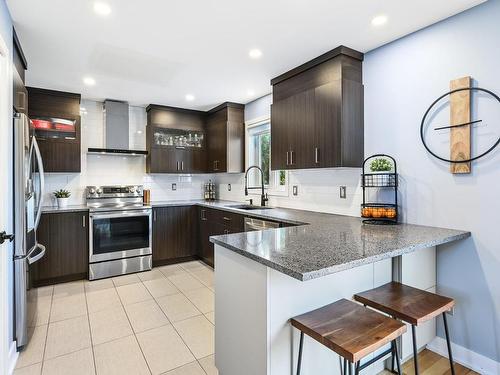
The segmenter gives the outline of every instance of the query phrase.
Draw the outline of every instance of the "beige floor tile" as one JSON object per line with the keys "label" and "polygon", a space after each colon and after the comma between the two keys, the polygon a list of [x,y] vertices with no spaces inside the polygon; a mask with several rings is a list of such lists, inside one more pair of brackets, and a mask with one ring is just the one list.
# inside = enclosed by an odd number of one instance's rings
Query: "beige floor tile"
{"label": "beige floor tile", "polygon": [[214,355],[212,355],[198,360],[202,368],[203,368],[207,375],[218,375],[218,371],[216,367],[215,366],[215,360]]}
{"label": "beige floor tile", "polygon": [[204,287],[204,285],[199,281],[189,274],[185,273],[187,274],[175,275],[168,277],[169,280],[179,289],[183,292]]}
{"label": "beige floor tile", "polygon": [[152,297],[146,288],[142,283],[137,283],[135,284],[131,284],[118,287],[116,289],[123,304],[126,305],[140,302],[152,299]]}
{"label": "beige floor tile", "polygon": [[53,298],[55,299],[68,297],[84,293],[84,283],[82,279],[78,281],[71,282],[60,284],[54,285]]}
{"label": "beige floor tile", "polygon": [[50,316],[50,322],[54,322],[72,318],[88,314],[87,313],[87,308],[86,301],[84,293],[78,293],[67,297],[57,298],[53,298]]}
{"label": "beige floor tile", "polygon": [[127,374],[142,375],[150,375],[150,372],[134,335],[116,340],[96,346],[94,348],[95,363],[98,375],[123,375]]}
{"label": "beige floor tile", "polygon": [[88,292],[86,295],[88,308],[89,313],[97,312],[102,310],[114,308],[118,307],[122,305],[118,295],[115,288],[108,289]]}
{"label": "beige floor tile", "polygon": [[125,309],[133,329],[135,333],[169,324],[169,321],[154,299],[125,306]]}
{"label": "beige floor tile", "polygon": [[36,313],[32,320],[29,324],[32,326],[46,325],[49,321],[51,308],[52,304],[52,296],[51,295],[47,296],[41,296],[43,297],[38,296],[36,304]]}
{"label": "beige floor tile", "polygon": [[51,286],[47,286],[36,288],[37,297],[39,298],[44,297],[52,297],[53,293],[54,287],[52,284]]}
{"label": "beige floor tile", "polygon": [[213,324],[215,325],[215,316],[214,311],[210,311],[212,312],[209,312],[205,314],[204,314],[207,319]]}
{"label": "beige floor tile", "polygon": [[214,284],[214,277],[213,270],[211,270],[204,268],[206,269],[195,269],[189,273],[193,276],[206,286],[213,286]]}
{"label": "beige floor tile", "polygon": [[42,375],[95,375],[95,370],[92,349],[89,348],[48,360],[44,362]]}
{"label": "beige floor tile", "polygon": [[22,352],[20,352],[16,367],[19,368],[38,363],[43,361],[44,350],[47,332],[47,325],[42,326],[32,327],[28,329],[29,340],[28,344]]}
{"label": "beige floor tile", "polygon": [[137,334],[137,338],[153,375],[160,374],[194,361],[194,357],[189,350],[180,337],[171,325],[167,325],[162,327],[150,330]]}
{"label": "beige floor tile", "polygon": [[88,281],[85,281],[84,285],[85,287],[85,291],[88,293],[93,291],[106,290],[104,289],[114,288],[114,284],[111,278],[107,278],[109,279],[104,279]]}
{"label": "beige floor tile", "polygon": [[191,290],[185,292],[186,297],[203,313],[207,313],[214,310],[214,294],[211,290],[204,286],[203,288]]}
{"label": "beige floor tile", "polygon": [[161,271],[158,269],[156,268],[149,271],[141,272],[137,273],[138,277],[144,282],[145,281],[165,278],[165,277]]}
{"label": "beige floor tile", "polygon": [[183,294],[179,293],[174,295],[166,296],[157,299],[157,301],[163,311],[171,322],[177,321],[200,315],[201,313]]}
{"label": "beige floor tile", "polygon": [[178,275],[187,274],[186,270],[181,267],[180,265],[174,264],[172,265],[168,265],[159,267],[158,269],[167,277]]}
{"label": "beige floor tile", "polygon": [[155,298],[163,297],[163,296],[175,294],[179,292],[178,288],[173,285],[167,278],[163,277],[161,279],[157,279],[145,281],[143,283],[149,291],[151,295]]}
{"label": "beige floor tile", "polygon": [[112,278],[113,282],[115,285],[117,287],[141,282],[140,278],[135,274],[127,274],[129,275],[125,275]]}
{"label": "beige floor tile", "polygon": [[42,363],[38,363],[36,364],[25,367],[19,368],[14,370],[13,375],[41,375]]}
{"label": "beige floor tile", "polygon": [[193,354],[199,359],[210,355],[214,353],[214,326],[203,316],[199,316],[191,318],[185,320],[173,323],[176,329]]}
{"label": "beige floor tile", "polygon": [[[122,306],[112,309],[103,310],[89,315],[92,339],[93,346],[106,342],[131,335],[133,332],[126,314]],[[143,316],[143,319],[148,319],[148,316]]]}
{"label": "beige floor tile", "polygon": [[181,263],[179,265],[186,270],[190,271],[193,270],[197,269],[206,268],[206,266],[203,262],[195,260],[196,261],[192,261]]}
{"label": "beige floor tile", "polygon": [[176,369],[164,373],[164,375],[206,375],[199,363],[195,361],[188,364],[180,367]]}
{"label": "beige floor tile", "polygon": [[45,360],[49,359],[90,347],[91,345],[88,317],[87,316],[84,316],[52,323],[48,327],[47,339],[45,353]]}

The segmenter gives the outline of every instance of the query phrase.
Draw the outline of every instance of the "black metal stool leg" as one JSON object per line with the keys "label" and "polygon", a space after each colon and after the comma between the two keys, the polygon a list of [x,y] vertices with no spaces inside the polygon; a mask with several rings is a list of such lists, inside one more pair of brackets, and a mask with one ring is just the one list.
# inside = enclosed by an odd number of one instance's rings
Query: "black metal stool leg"
{"label": "black metal stool leg", "polygon": [[346,358],[344,358],[344,369],[343,373],[344,375],[348,375],[348,363]]}
{"label": "black metal stool leg", "polygon": [[398,375],[402,375],[401,366],[398,349],[397,344],[397,340],[393,340],[391,344],[393,352],[393,360],[395,357],[398,373],[397,371]]}
{"label": "black metal stool leg", "polygon": [[300,375],[301,369],[302,356],[303,346],[304,333],[301,330],[300,338],[299,351],[298,358],[297,371],[297,375]]}
{"label": "black metal stool leg", "polygon": [[419,375],[418,362],[418,356],[416,338],[416,328],[413,324],[412,327],[412,340],[413,344],[414,360],[415,375]]}
{"label": "black metal stool leg", "polygon": [[454,365],[450,340],[447,322],[446,312],[443,312],[443,318],[445,333],[447,344],[448,351],[450,364],[451,370],[452,375],[455,375]]}
{"label": "black metal stool leg", "polygon": [[353,366],[352,362],[349,361],[348,365],[349,367],[349,375],[353,375]]}
{"label": "black metal stool leg", "polygon": [[360,370],[359,369],[360,365],[360,361],[357,361],[355,364],[355,375],[359,375]]}

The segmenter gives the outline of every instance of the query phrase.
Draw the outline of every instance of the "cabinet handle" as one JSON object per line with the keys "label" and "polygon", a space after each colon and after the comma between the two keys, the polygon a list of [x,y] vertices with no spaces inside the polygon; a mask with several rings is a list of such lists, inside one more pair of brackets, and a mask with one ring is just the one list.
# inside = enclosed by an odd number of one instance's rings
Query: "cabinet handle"
{"label": "cabinet handle", "polygon": [[315,149],[315,162],[316,164],[319,163],[319,150],[317,146]]}
{"label": "cabinet handle", "polygon": [[293,165],[294,164],[293,159],[293,155],[294,151],[290,151],[290,165]]}
{"label": "cabinet handle", "polygon": [[86,225],[86,217],[84,214],[82,217],[82,227],[84,227],[85,229]]}
{"label": "cabinet handle", "polygon": [[286,165],[289,165],[289,153],[287,150],[286,155]]}
{"label": "cabinet handle", "polygon": [[181,162],[181,169],[183,172],[184,169],[184,165],[182,160]]}
{"label": "cabinet handle", "polygon": [[176,165],[176,170],[179,171],[179,163],[177,160]]}
{"label": "cabinet handle", "polygon": [[231,218],[227,217],[223,217],[223,220],[227,221],[231,221]]}
{"label": "cabinet handle", "polygon": [[153,221],[156,221],[156,211],[153,211]]}

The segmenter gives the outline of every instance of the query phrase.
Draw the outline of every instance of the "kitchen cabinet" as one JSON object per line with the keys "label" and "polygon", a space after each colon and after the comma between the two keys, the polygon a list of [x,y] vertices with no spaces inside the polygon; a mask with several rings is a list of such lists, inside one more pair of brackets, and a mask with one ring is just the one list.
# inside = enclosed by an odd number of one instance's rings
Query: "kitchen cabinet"
{"label": "kitchen cabinet", "polygon": [[74,172],[79,173],[81,170],[81,146],[80,105],[81,95],[77,94],[31,87],[27,87],[29,105],[28,110],[29,116],[33,122],[35,127],[35,134],[37,138],[44,166],[45,172]]}
{"label": "kitchen cabinet", "polygon": [[39,226],[37,232],[37,241],[46,247],[46,251],[45,256],[31,267],[31,275],[34,287],[82,279],[87,279],[89,258],[88,239],[88,211],[79,211],[77,212],[69,212],[47,213],[42,214]]}
{"label": "kitchen cabinet", "polygon": [[245,139],[244,116],[244,105],[235,103],[227,102],[208,111],[206,126],[208,151],[208,171],[218,173],[244,173],[244,155]]}
{"label": "kitchen cabinet", "polygon": [[273,87],[273,103],[271,111],[271,170],[346,167],[360,167],[363,161],[364,151],[362,64],[363,54],[342,46],[325,54],[271,80]]}
{"label": "kitchen cabinet", "polygon": [[169,207],[159,207],[153,209],[153,266],[178,262],[193,259],[197,257],[196,244],[196,234],[198,231],[198,224],[196,218],[197,211],[195,206],[173,206]]}
{"label": "kitchen cabinet", "polygon": [[147,109],[147,117],[146,140],[148,155],[146,161],[147,173],[206,173],[207,150],[205,131],[205,112],[155,105],[149,105]]}
{"label": "kitchen cabinet", "polygon": [[206,263],[214,267],[214,245],[209,240],[210,236],[235,233],[239,233],[244,231],[244,215],[216,209],[212,209],[204,207],[198,207],[198,212],[199,230],[198,241],[199,257]]}

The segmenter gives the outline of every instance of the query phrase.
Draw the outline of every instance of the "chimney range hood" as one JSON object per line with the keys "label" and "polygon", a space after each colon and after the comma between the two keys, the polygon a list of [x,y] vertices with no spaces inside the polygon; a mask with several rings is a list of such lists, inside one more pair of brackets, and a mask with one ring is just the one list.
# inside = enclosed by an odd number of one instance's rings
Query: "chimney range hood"
{"label": "chimney range hood", "polygon": [[105,100],[104,105],[104,114],[105,148],[100,148],[88,147],[88,154],[103,154],[129,156],[137,156],[146,155],[149,153],[144,150],[133,150],[129,148],[129,107],[128,103],[124,102],[109,100]]}

